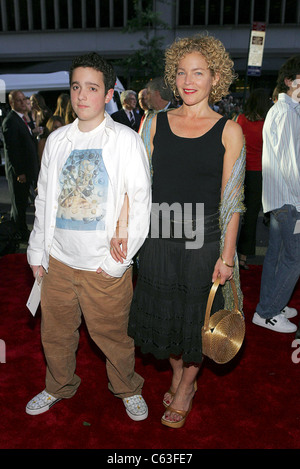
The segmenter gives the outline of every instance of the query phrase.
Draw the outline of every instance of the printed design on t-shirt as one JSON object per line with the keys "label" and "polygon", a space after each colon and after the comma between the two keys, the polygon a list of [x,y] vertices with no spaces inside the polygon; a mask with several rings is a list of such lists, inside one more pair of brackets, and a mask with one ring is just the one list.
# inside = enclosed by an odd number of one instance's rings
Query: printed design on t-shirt
{"label": "printed design on t-shirt", "polygon": [[60,195],[58,201],[58,208],[56,220],[56,224],[57,228],[82,231],[93,230],[105,230],[105,211],[107,199],[108,183],[108,175],[103,161],[101,149],[88,149],[86,150],[73,150],[63,166],[59,181],[61,189]]}

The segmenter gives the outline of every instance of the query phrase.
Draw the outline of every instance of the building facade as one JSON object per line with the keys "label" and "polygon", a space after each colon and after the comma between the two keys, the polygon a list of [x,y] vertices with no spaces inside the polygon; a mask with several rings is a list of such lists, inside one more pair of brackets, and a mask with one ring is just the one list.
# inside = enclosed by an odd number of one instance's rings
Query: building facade
{"label": "building facade", "polygon": [[[0,0],[0,74],[15,73],[34,73],[66,70],[75,55],[91,51],[97,51],[110,60],[124,58],[139,48],[139,40],[143,39],[144,32],[124,33],[123,29],[134,15],[134,0]],[[247,62],[250,32],[254,22],[263,22],[266,26],[266,34],[261,79],[275,76],[278,69],[286,59],[292,55],[300,52],[300,0],[200,0],[152,0],[152,8],[168,26],[168,28],[152,28],[150,34],[163,36],[163,48],[172,42],[177,37],[189,36],[202,31],[207,31],[221,40],[235,62],[235,69],[242,77],[245,73]],[[139,0],[139,4],[142,9],[148,5],[150,0]]]}

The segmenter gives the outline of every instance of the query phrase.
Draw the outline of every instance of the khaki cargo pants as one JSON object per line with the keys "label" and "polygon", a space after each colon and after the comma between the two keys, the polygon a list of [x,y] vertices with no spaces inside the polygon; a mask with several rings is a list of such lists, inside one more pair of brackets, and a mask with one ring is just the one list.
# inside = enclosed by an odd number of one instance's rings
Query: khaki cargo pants
{"label": "khaki cargo pants", "polygon": [[133,290],[132,283],[132,268],[128,269],[121,278],[106,278],[96,272],[73,269],[50,257],[48,273],[44,273],[41,298],[42,317],[41,326],[41,336],[47,365],[46,378],[46,391],[55,397],[62,398],[69,398],[73,396],[79,387],[81,380],[75,373],[76,365],[76,353],[79,341],[79,328],[83,314],[89,334],[106,357],[106,367],[110,389],[115,396],[122,398],[141,393],[144,379],[135,372],[135,353],[133,339],[127,336],[128,319]]}

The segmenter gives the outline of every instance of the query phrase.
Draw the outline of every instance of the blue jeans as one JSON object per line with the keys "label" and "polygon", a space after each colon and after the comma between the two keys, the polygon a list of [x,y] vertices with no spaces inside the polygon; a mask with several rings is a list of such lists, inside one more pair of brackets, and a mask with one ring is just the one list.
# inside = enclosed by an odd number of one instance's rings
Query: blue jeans
{"label": "blue jeans", "polygon": [[292,295],[295,286],[299,278],[300,272],[300,233],[294,234],[296,222],[300,219],[300,214],[293,205],[285,205],[284,206],[271,212],[270,221],[269,243],[263,266],[259,304],[257,305],[256,312],[265,319],[269,319],[279,314],[282,309],[287,305]]}

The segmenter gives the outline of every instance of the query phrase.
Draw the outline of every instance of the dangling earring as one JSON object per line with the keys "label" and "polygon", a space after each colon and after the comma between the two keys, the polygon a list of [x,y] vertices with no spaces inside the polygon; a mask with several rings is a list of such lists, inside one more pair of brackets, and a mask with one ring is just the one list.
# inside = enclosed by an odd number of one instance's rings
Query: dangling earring
{"label": "dangling earring", "polygon": [[174,91],[173,89],[173,93],[176,100],[179,101],[181,98],[179,94],[178,93],[177,89],[176,87]]}

